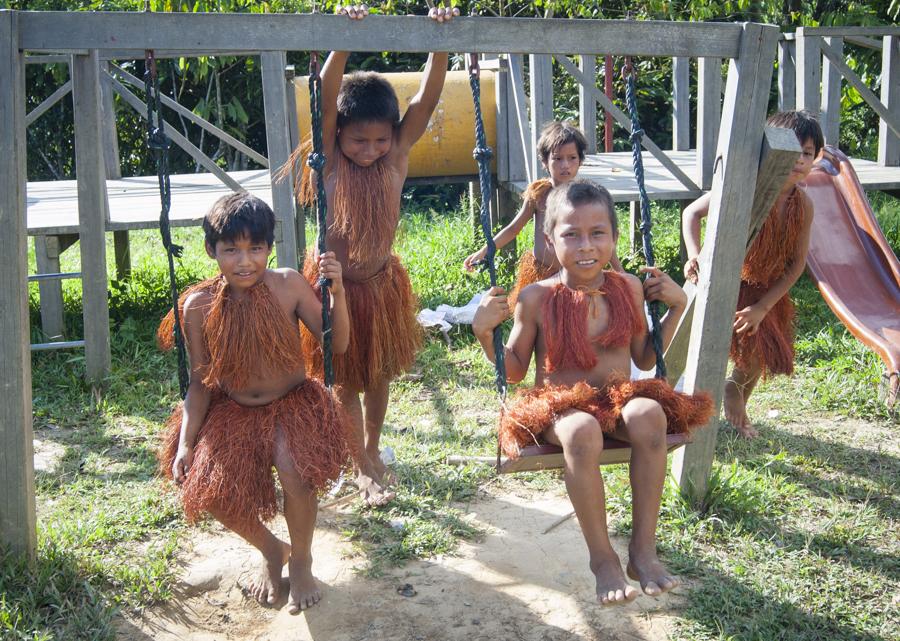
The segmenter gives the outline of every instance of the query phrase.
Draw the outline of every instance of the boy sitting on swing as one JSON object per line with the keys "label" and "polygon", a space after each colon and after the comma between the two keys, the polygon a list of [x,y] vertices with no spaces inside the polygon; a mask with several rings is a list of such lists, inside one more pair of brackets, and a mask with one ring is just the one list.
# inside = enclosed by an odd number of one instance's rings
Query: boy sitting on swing
{"label": "boy sitting on swing", "polygon": [[[747,402],[759,379],[768,375],[792,375],[794,356],[794,307],[789,296],[790,289],[805,269],[813,214],[813,205],[803,189],[803,183],[825,142],[819,123],[807,111],[786,111],[773,114],[767,121],[767,125],[793,129],[800,143],[802,150],[773,207],[745,256],[741,272],[741,280],[730,351],[734,366],[731,376],[726,379],[723,407],[726,420],[746,439],[759,435],[746,412]],[[689,259],[684,267],[685,279],[698,282],[701,220],[708,213],[711,193],[707,193],[688,206],[682,214],[682,230]]]}
{"label": "boy sitting on swing", "polygon": [[[317,493],[337,478],[351,460],[352,427],[334,395],[317,381],[307,378],[298,325],[300,320],[317,339],[322,335],[321,304],[307,282],[293,269],[267,269],[274,236],[275,216],[266,203],[244,191],[220,198],[203,220],[206,252],[218,263],[221,273],[190,288],[180,299],[181,319],[192,371],[187,396],[172,414],[160,456],[160,472],[179,484],[185,512],[190,522],[207,512],[259,550],[263,558],[258,577],[249,589],[261,604],[274,604],[280,597],[283,565],[289,565],[289,612],[294,613],[318,603],[322,595],[311,572],[311,547],[317,512]],[[349,341],[349,327],[340,264],[329,251],[318,258],[318,272],[332,281],[333,352],[343,353]],[[265,525],[277,512],[274,466],[284,494],[284,512],[291,544],[279,540]],[[157,334],[162,347],[172,347],[173,314],[169,313]]]}
{"label": "boy sitting on swing", "polygon": [[[519,292],[528,285],[549,277],[559,271],[559,265],[552,250],[547,244],[542,230],[548,195],[552,189],[575,179],[584,160],[588,142],[581,130],[569,121],[553,121],[544,126],[537,144],[537,150],[543,166],[551,177],[537,179],[529,185],[522,197],[523,205],[512,221],[493,237],[497,250],[512,242],[530,220],[534,218],[534,247],[532,251],[523,252],[518,265],[516,282],[508,297],[509,308],[514,309]],[[465,258],[464,267],[471,272],[485,257],[488,248],[484,247]],[[612,268],[622,272],[618,259],[613,255]]]}
{"label": "boy sitting on swing", "polygon": [[[356,480],[364,499],[371,504],[382,504],[394,496],[383,487],[387,470],[380,457],[379,442],[388,402],[390,381],[411,366],[422,340],[422,330],[416,319],[417,303],[406,271],[391,250],[398,226],[402,188],[407,175],[410,149],[424,133],[441,94],[448,63],[448,53],[429,53],[421,86],[401,119],[397,96],[387,80],[373,72],[357,72],[342,78],[349,53],[336,51],[329,55],[322,72],[322,127],[323,147],[327,162],[323,170],[328,201],[327,242],[343,266],[351,330],[348,352],[334,359],[335,384],[357,431],[357,443],[364,444],[365,456],[361,456]],[[304,348],[312,355],[311,370],[313,376],[322,377],[322,353],[315,335],[304,331]],[[308,172],[299,176],[298,192],[304,205],[314,202],[313,176]],[[429,15],[437,22],[450,21],[459,10],[431,8]],[[352,19],[362,19],[367,13],[366,6],[339,9]],[[304,274],[315,288],[318,277],[315,261],[308,260]],[[293,161],[305,158],[306,149],[297,148]]]}
{"label": "boy sitting on swing", "polygon": [[[608,537],[603,480],[598,467],[605,433],[631,444],[631,480],[633,495],[633,532],[629,547],[628,576],[638,581],[646,594],[656,597],[680,584],[657,558],[655,533],[666,470],[666,432],[685,432],[708,421],[713,409],[708,395],[690,396],[675,392],[662,379],[628,381],[631,359],[644,370],[654,365],[655,355],[643,310],[644,301],[662,301],[669,309],[661,324],[663,346],[669,343],[686,305],[686,295],[672,279],[655,267],[642,269],[652,275],[643,283],[636,277],[608,269],[618,234],[614,204],[607,190],[578,179],[554,189],[548,197],[543,232],[561,267],[557,274],[522,289],[505,351],[508,382],[520,382],[526,374],[533,354],[536,359],[535,388],[519,392],[500,418],[500,444],[506,456],[517,457],[522,446],[543,441],[562,446],[566,486],[589,550],[591,571],[596,577],[596,597],[604,606],[632,601],[639,593],[628,583]],[[493,329],[511,315],[503,289],[494,287],[483,297],[472,327],[490,361],[494,359]]]}

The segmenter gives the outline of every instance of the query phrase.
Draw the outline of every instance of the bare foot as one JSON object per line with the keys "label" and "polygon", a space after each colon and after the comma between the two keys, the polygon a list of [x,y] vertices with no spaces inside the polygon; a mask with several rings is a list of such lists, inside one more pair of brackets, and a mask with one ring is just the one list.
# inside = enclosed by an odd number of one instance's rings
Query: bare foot
{"label": "bare foot", "polygon": [[746,412],[746,405],[739,386],[732,380],[728,379],[726,382],[724,396],[724,412],[726,420],[735,428],[742,437],[749,439],[758,436],[758,433],[752,424]]}
{"label": "bare foot", "polygon": [[591,565],[591,571],[595,574],[597,599],[603,606],[624,604],[634,600],[640,593],[628,583],[623,573],[619,559],[614,556]]}
{"label": "bare foot", "polygon": [[650,596],[658,596],[680,585],[681,581],[677,576],[673,575],[663,566],[654,552],[649,554],[635,554],[630,552],[626,571],[629,578],[639,582],[644,593]]}
{"label": "bare foot", "polygon": [[277,547],[270,552],[264,552],[262,561],[256,576],[248,585],[248,592],[256,601],[263,605],[271,605],[277,602],[280,595],[282,571],[283,566],[289,561],[291,547],[283,541],[277,541]]}
{"label": "bare foot", "polygon": [[380,478],[382,486],[390,486],[397,482],[397,478],[393,471],[385,464],[381,458],[380,452],[368,452],[369,457],[376,474],[375,478]]}
{"label": "bare foot", "polygon": [[374,474],[366,474],[361,471],[357,475],[356,482],[361,497],[366,504],[370,506],[381,506],[386,504],[392,500],[396,495],[393,491],[387,489],[373,479],[381,477]]}
{"label": "bare foot", "polygon": [[289,572],[290,594],[287,606],[291,615],[310,608],[321,600],[321,591],[311,571],[311,559],[297,559],[291,558],[289,562]]}

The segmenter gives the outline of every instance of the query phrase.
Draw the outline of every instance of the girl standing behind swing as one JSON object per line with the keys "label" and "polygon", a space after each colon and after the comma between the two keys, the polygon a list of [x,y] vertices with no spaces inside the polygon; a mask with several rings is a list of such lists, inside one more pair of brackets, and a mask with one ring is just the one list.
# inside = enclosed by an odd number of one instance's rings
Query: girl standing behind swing
{"label": "girl standing behind swing", "polygon": [[[523,252],[518,265],[516,283],[508,298],[510,309],[514,308],[519,292],[528,285],[551,276],[559,271],[560,266],[552,250],[547,244],[542,230],[548,194],[553,188],[567,183],[575,179],[585,158],[587,142],[582,131],[569,121],[553,121],[544,126],[537,144],[537,151],[544,169],[549,173],[549,178],[541,178],[531,183],[522,196],[522,206],[512,221],[494,236],[494,241],[498,250],[513,241],[529,220],[534,219],[534,245],[532,251]],[[485,257],[488,248],[484,247],[466,258],[463,266],[472,272]],[[611,261],[614,269],[622,271],[614,253]]]}
{"label": "girl standing behind swing", "polygon": [[[661,324],[663,347],[669,343],[686,305],[686,295],[671,278],[655,267],[642,269],[652,275],[642,284],[637,277],[604,269],[612,258],[618,233],[614,205],[607,190],[580,179],[555,188],[548,197],[543,229],[546,245],[559,262],[560,272],[522,290],[505,352],[507,379],[514,384],[524,379],[533,354],[536,359],[535,388],[518,393],[500,420],[500,444],[507,456],[518,457],[520,447],[542,441],[563,447],[565,483],[589,550],[591,572],[596,576],[596,597],[604,606],[632,601],[639,593],[629,584],[608,538],[603,481],[598,467],[605,433],[631,444],[631,481],[633,496],[633,534],[629,545],[628,576],[640,582],[644,592],[655,597],[680,583],[657,559],[655,533],[666,470],[666,432],[684,432],[707,421],[714,408],[708,395],[690,396],[673,391],[664,380],[628,381],[631,359],[644,370],[653,366],[656,356],[643,311],[644,301],[661,300],[669,309]],[[493,329],[511,315],[502,288],[493,288],[484,296],[474,318],[473,329],[490,361],[494,359]]]}

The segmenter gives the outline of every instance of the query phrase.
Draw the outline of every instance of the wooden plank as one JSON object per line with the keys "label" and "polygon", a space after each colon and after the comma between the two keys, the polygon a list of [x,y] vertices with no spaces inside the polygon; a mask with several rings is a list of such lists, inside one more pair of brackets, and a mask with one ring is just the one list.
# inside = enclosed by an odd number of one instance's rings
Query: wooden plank
{"label": "wooden plank", "polygon": [[3,392],[3,401],[0,405],[0,545],[34,560],[36,547],[36,513],[34,487],[31,376],[27,286],[27,241],[25,225],[26,199],[26,149],[24,58],[16,45],[18,38],[18,15],[0,10],[0,101],[0,223],[4,232],[0,235],[0,253],[4,258],[4,269],[0,271],[0,357],[0,382]]}
{"label": "wooden plank", "polygon": [[680,151],[690,149],[690,58],[682,57],[675,57],[672,62],[673,102],[673,125],[672,129],[673,133],[672,149]]}
{"label": "wooden plank", "polygon": [[[50,339],[55,339],[64,335],[64,313],[62,289],[60,280],[46,281],[41,280],[39,286],[41,324],[44,335]],[[37,236],[33,239],[37,273],[41,274],[56,273],[60,272],[60,245],[58,236]]]}
{"label": "wooden plank", "polygon": [[[874,38],[862,36],[847,35],[844,39],[847,43],[871,49],[882,50],[882,42]],[[891,36],[884,36],[885,38],[889,38]]]}
{"label": "wooden plank", "polygon": [[684,290],[688,298],[687,306],[679,321],[672,339],[665,352],[664,358],[667,372],[667,381],[674,387],[683,374],[687,365],[689,350],[691,330],[694,314],[694,309],[696,297],[696,287],[688,280],[684,285]]}
{"label": "wooden plank", "polygon": [[795,31],[795,66],[796,108],[808,111],[817,117],[820,109],[821,55],[821,38],[807,34],[806,28],[800,27]]}
{"label": "wooden plank", "polygon": [[888,35],[900,36],[900,26],[879,25],[881,26],[861,27],[844,26],[836,27],[810,27],[804,28],[806,32],[819,36],[876,36],[880,37]]}
{"label": "wooden plank", "polygon": [[[716,163],[706,235],[705,250],[701,257],[701,266],[685,376],[685,391],[708,390],[713,396],[715,406],[719,407],[722,397],[741,267],[747,236],[741,230],[748,229],[759,161],[759,151],[763,136],[763,126],[771,84],[778,30],[772,26],[744,23],[740,57],[730,62],[717,155],[724,161]],[[704,497],[715,451],[717,420],[697,431],[692,442],[673,460],[673,471],[682,489],[696,502]]]}
{"label": "wooden plank", "polygon": [[[841,74],[826,56],[822,66],[822,90],[820,124],[827,144],[838,146],[841,114]],[[843,58],[843,39],[838,37],[825,37],[823,41]]]}
{"label": "wooden plank", "polygon": [[[184,107],[164,94],[161,94],[161,102],[195,124],[249,157],[263,167],[268,167],[268,160],[264,156],[216,126],[195,114],[190,110]],[[111,65],[114,76],[123,82],[141,89],[145,88],[143,82],[117,65]]]}
{"label": "wooden plank", "polygon": [[299,230],[295,224],[296,216],[296,202],[293,190],[293,181],[289,179],[277,180],[275,175],[288,161],[291,151],[289,118],[295,118],[295,112],[288,113],[287,100],[287,89],[284,76],[286,64],[286,55],[284,51],[262,53],[260,57],[261,61],[267,149],[272,187],[273,209],[281,231],[276,236],[276,253],[279,267],[299,268],[298,246],[305,246],[305,238],[298,239]]}
{"label": "wooden plank", "polygon": [[696,169],[699,185],[703,190],[708,190],[712,184],[713,166],[716,153],[722,101],[722,60],[717,58],[699,58],[698,63],[698,86],[696,143],[697,155]]}
{"label": "wooden plank", "polygon": [[[227,186],[236,192],[241,191],[242,187],[211,159],[179,132],[175,126],[164,119],[166,135],[179,147]],[[102,81],[108,83],[117,94],[126,102],[146,121],[147,115],[145,103],[111,75],[104,75]]]}
{"label": "wooden plank", "polygon": [[534,179],[547,175],[538,153],[537,145],[543,126],[554,119],[553,108],[552,59],[549,55],[529,55],[529,72],[531,127],[531,139],[530,143],[531,161]]}
{"label": "wooden plank", "polygon": [[[578,86],[579,106],[579,125],[587,141],[586,154],[597,154],[597,137],[596,133],[597,123],[597,104],[593,96],[586,92],[580,82]],[[580,55],[579,60],[579,67],[585,78],[595,80],[597,75],[596,56],[592,55]]]}
{"label": "wooden plank", "polygon": [[778,47],[778,107],[779,111],[785,111],[794,110],[796,103],[796,78],[795,55],[795,41],[781,40]]}
{"label": "wooden plank", "polygon": [[530,151],[531,129],[527,116],[527,105],[524,90],[524,81],[523,58],[520,54],[509,54],[509,73],[515,117],[511,119],[517,134],[516,139],[520,154],[514,154],[511,142],[510,162],[510,174],[512,178],[521,169],[523,169],[527,180],[531,184],[535,179],[536,173],[532,163],[532,155]]}
{"label": "wooden plank", "polygon": [[68,80],[30,112],[26,115],[26,127],[34,123],[37,119],[58,102],[71,91],[72,83]]}
{"label": "wooden plank", "polygon": [[822,53],[837,69],[844,78],[859,92],[861,96],[878,115],[883,123],[893,131],[895,135],[900,136],[900,110],[895,114],[890,112],[880,101],[873,91],[866,86],[852,70],[843,62],[841,54],[827,44],[822,44]]}
{"label": "wooden plank", "polygon": [[130,249],[129,230],[118,230],[113,232],[114,240],[114,249],[116,269],[116,276],[118,280],[126,280],[130,277],[132,269]]}
{"label": "wooden plank", "polygon": [[[891,113],[900,115],[900,36],[884,36],[882,55],[882,69],[881,100],[885,106]],[[879,121],[878,164],[885,167],[900,165],[900,137],[896,132],[892,132],[884,121]]]}
{"label": "wooden plank", "polygon": [[796,135],[792,129],[771,127],[766,126],[764,133],[756,184],[748,229],[747,248],[764,224],[766,218],[774,205],[802,150]]}
{"label": "wooden plank", "polygon": [[233,14],[110,12],[22,12],[19,47],[34,52],[63,52],[73,49],[121,49],[124,42],[131,49],[162,49],[203,52],[208,50],[257,51],[333,50],[351,48],[355,51],[510,53],[583,53],[646,56],[734,57],[738,51],[740,24],[652,21],[462,17],[447,24],[438,24],[424,16],[393,16],[371,15],[364,21],[350,21],[346,17],[324,14]]}
{"label": "wooden plank", "polygon": [[102,126],[101,117],[100,73],[98,52],[94,50],[87,56],[74,56],[72,68],[75,123],[75,150],[78,191],[79,233],[81,261],[85,351],[85,375],[88,380],[98,384],[109,372],[111,363],[108,300],[108,277],[106,267],[105,223],[108,209],[102,139],[99,135]]}
{"label": "wooden plank", "polygon": [[[586,79],[572,62],[565,56],[556,56],[557,62],[580,83],[585,86],[585,90],[592,94],[604,109],[613,115],[617,122],[631,134],[632,128],[630,118],[610,100],[606,96],[603,92],[595,87],[591,87]],[[700,189],[695,182],[682,171],[646,134],[642,139],[642,146],[648,151],[680,181],[687,189],[694,190]]]}
{"label": "wooden plank", "polygon": [[[107,179],[116,179],[121,178],[121,169],[120,165],[114,96],[108,84],[101,82],[101,106],[102,110],[101,117],[102,128],[101,132],[103,145],[105,170]],[[109,68],[109,62],[101,61],[100,66],[101,74],[108,74]]]}

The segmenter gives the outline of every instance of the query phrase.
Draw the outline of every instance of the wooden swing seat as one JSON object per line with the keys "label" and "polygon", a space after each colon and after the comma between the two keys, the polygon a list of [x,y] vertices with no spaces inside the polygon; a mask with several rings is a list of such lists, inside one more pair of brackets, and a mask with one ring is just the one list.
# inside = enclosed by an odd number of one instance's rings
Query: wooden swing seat
{"label": "wooden swing seat", "polygon": [[[500,474],[555,469],[560,469],[564,467],[564,459],[561,447],[550,444],[542,444],[523,447],[517,459],[503,458],[498,470]],[[630,461],[631,449],[628,443],[606,436],[604,440],[604,446],[599,465],[605,465],[626,463]],[[667,452],[671,452],[685,444],[690,440],[686,434],[667,434],[666,439]]]}

